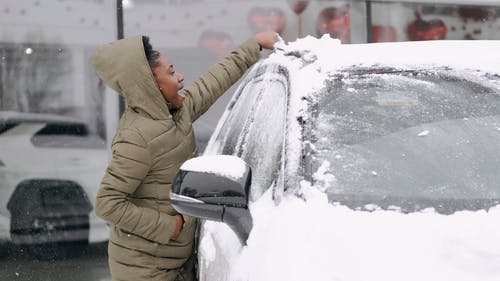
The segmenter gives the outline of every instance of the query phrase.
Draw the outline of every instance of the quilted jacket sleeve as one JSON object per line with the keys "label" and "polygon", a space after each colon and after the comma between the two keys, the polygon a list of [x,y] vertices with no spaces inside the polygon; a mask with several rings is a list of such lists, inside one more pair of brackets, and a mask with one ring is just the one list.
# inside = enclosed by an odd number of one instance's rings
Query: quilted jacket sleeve
{"label": "quilted jacket sleeve", "polygon": [[260,59],[260,47],[255,38],[251,38],[246,41],[237,49],[224,59],[213,66],[190,86],[185,89],[183,93],[187,97],[183,105],[189,110],[192,120],[194,121],[207,111],[212,104],[227,90],[240,79],[247,69]]}
{"label": "quilted jacket sleeve", "polygon": [[96,214],[103,219],[126,231],[142,237],[162,244],[166,244],[175,231],[176,223],[175,216],[171,216],[153,209],[137,206],[128,200],[129,195],[134,193],[148,173],[151,165],[151,157],[145,142],[139,134],[130,130],[123,130],[120,134],[112,147],[112,158],[101,183],[96,199]]}

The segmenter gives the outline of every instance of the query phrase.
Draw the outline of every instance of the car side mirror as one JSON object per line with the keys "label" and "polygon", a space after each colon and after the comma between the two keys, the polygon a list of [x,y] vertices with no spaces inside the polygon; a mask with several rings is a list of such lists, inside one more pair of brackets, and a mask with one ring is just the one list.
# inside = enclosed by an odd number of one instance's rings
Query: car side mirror
{"label": "car side mirror", "polygon": [[243,160],[235,156],[221,155],[214,155],[212,156],[203,156],[191,159],[185,162],[181,167],[174,180],[170,197],[173,207],[180,213],[204,219],[225,222],[231,227],[243,244],[245,245],[252,227],[252,218],[248,206],[248,201],[251,182],[251,169]]}

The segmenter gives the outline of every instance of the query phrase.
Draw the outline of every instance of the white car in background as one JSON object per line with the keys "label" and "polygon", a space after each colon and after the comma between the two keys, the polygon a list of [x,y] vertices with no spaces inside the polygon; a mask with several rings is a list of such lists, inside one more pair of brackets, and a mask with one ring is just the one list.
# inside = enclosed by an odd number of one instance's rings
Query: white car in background
{"label": "white car in background", "polygon": [[90,133],[86,124],[78,120],[57,115],[11,112],[0,112],[0,241],[9,242],[19,245],[47,245],[63,242],[79,241],[84,243],[106,241],[108,237],[108,230],[104,221],[96,217],[93,208],[97,191],[107,163],[107,154],[104,140],[98,136]]}
{"label": "white car in background", "polygon": [[246,281],[287,280],[363,281],[370,280],[399,281],[445,280],[462,281],[500,281],[500,41],[439,41],[344,45],[327,37],[319,39],[308,37],[286,45],[279,43],[274,54],[253,67],[230,102],[202,157],[189,160],[181,167],[171,194],[172,203],[179,212],[206,219],[201,226],[198,252],[200,281]]}

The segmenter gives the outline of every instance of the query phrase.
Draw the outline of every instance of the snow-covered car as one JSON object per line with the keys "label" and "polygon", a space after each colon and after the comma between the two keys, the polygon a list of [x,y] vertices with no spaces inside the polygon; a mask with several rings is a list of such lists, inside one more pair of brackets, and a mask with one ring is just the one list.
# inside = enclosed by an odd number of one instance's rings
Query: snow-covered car
{"label": "snow-covered car", "polygon": [[200,281],[222,280],[342,280],[352,281],[381,280],[421,280],[487,281],[500,280],[500,46],[500,41],[439,41],[344,45],[325,36],[319,39],[309,37],[287,44],[278,44],[275,53],[252,68],[231,101],[211,138],[204,155],[184,162],[170,195],[175,208],[181,212],[203,218],[198,248]]}
{"label": "snow-covered car", "polygon": [[20,245],[43,245],[73,241],[96,242],[108,240],[107,225],[92,212],[98,187],[103,175],[107,161],[107,154],[104,140],[95,134],[90,133],[87,125],[81,121],[72,118],[49,114],[41,114],[10,112],[0,112],[0,241],[9,242]]}

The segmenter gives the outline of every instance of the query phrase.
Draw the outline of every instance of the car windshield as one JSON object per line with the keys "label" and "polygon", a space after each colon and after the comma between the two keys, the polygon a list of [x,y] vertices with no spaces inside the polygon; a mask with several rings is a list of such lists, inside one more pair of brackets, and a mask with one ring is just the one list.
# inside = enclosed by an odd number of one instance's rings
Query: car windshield
{"label": "car windshield", "polygon": [[446,69],[400,71],[395,69],[379,68],[381,69],[351,70],[343,71],[331,76],[325,87],[311,107],[314,121],[309,133],[312,152],[305,162],[311,175],[326,163],[335,179],[327,191],[330,200],[358,208],[366,208],[369,203],[384,208],[394,208],[411,211],[432,207],[441,212],[448,213],[464,209],[481,209],[498,204],[500,200],[500,115],[500,77],[491,75]]}

